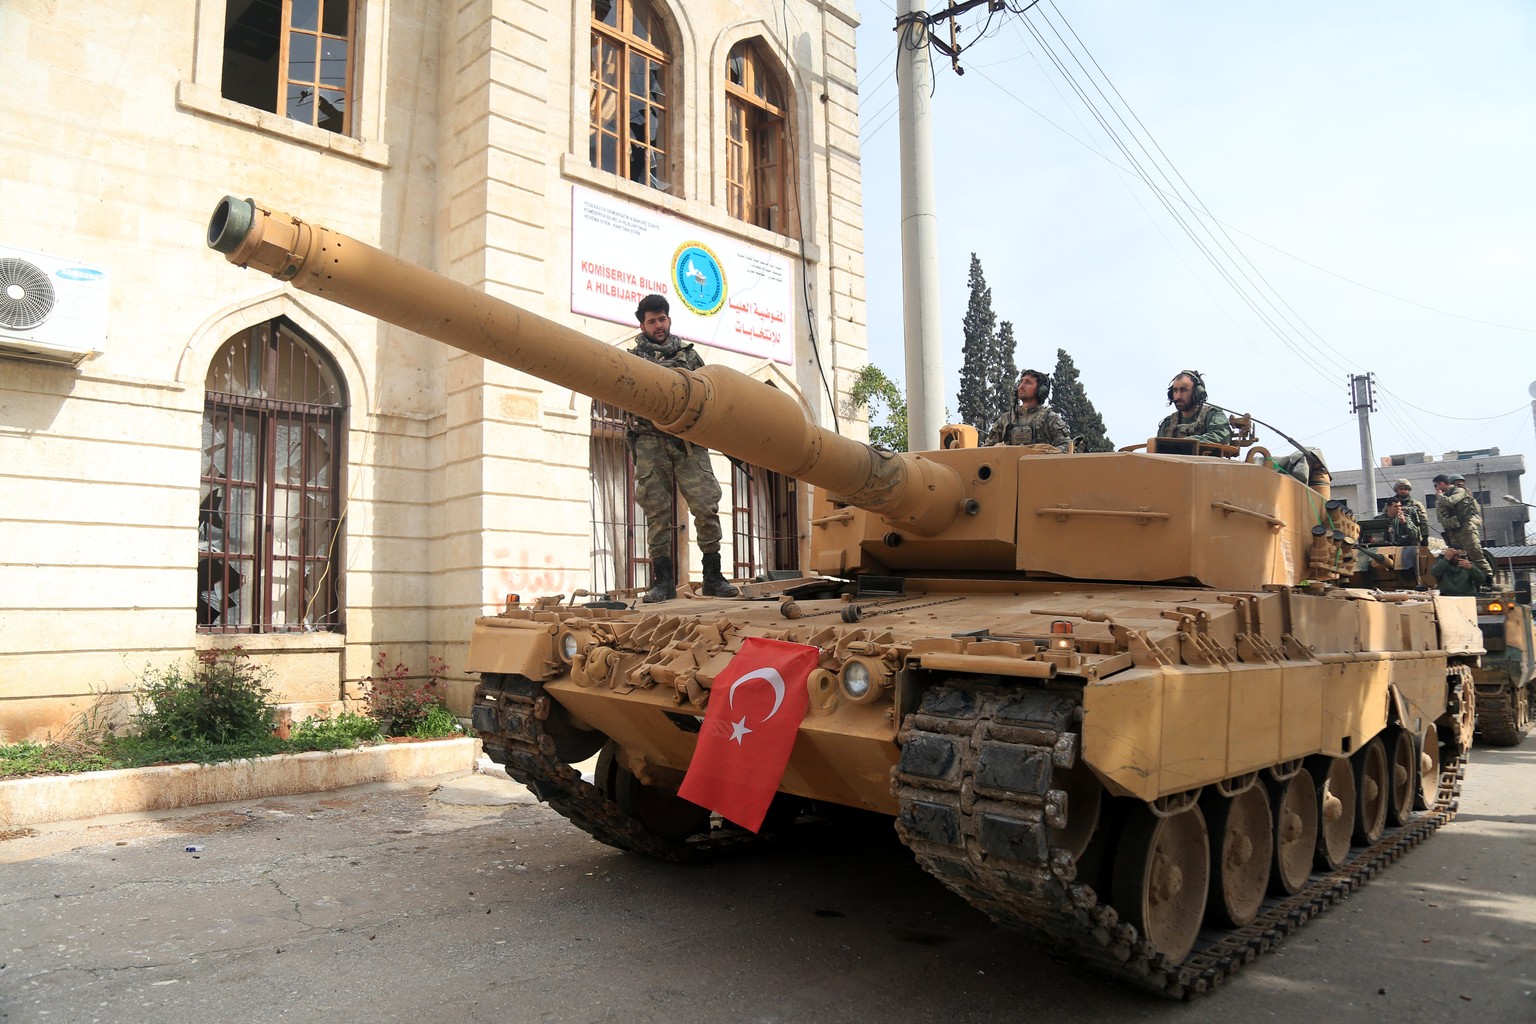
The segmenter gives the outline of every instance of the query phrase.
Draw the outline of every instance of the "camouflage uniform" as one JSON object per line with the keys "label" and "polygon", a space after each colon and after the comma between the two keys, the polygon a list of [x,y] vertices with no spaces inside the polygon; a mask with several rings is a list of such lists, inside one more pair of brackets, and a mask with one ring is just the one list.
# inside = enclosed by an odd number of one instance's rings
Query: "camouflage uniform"
{"label": "camouflage uniform", "polygon": [[1404,518],[1416,532],[1419,545],[1427,544],[1430,532],[1427,509],[1421,502],[1410,496],[1402,500]]}
{"label": "camouflage uniform", "polygon": [[1447,545],[1465,551],[1470,562],[1477,567],[1486,579],[1492,579],[1493,571],[1481,544],[1482,515],[1480,505],[1466,488],[1453,483],[1437,500],[1435,510]]}
{"label": "camouflage uniform", "polygon": [[1430,571],[1432,576],[1437,580],[1437,588],[1443,596],[1475,596],[1480,588],[1489,578],[1477,565],[1468,551],[1468,560],[1474,564],[1465,569],[1455,565],[1443,558],[1437,558]]}
{"label": "camouflage uniform", "polygon": [[1231,443],[1232,432],[1226,412],[1209,404],[1203,404],[1187,419],[1176,410],[1160,422],[1156,437],[1187,438],[1199,441],[1226,445]]}
{"label": "camouflage uniform", "polygon": [[1422,544],[1413,525],[1407,518],[1405,513],[1403,520],[1386,519],[1387,530],[1383,544],[1389,546],[1399,546],[1416,547]]}
{"label": "camouflage uniform", "polygon": [[[652,422],[629,413],[626,418],[628,440],[634,458],[636,479],[636,499],[646,515],[648,553],[650,558],[671,557],[671,511],[674,488],[681,491],[694,519],[696,541],[702,554],[718,554],[723,536],[718,511],[722,491],[709,457],[708,450],[659,430]],[[694,370],[704,365],[692,345],[673,337],[659,345],[642,333],[637,338],[632,353],[664,366]]]}
{"label": "camouflage uniform", "polygon": [[997,419],[992,425],[987,435],[985,446],[1004,444],[1013,445],[1048,444],[1065,453],[1068,441],[1066,421],[1058,412],[1042,405],[1027,408],[1021,404],[1015,404],[1014,408]]}

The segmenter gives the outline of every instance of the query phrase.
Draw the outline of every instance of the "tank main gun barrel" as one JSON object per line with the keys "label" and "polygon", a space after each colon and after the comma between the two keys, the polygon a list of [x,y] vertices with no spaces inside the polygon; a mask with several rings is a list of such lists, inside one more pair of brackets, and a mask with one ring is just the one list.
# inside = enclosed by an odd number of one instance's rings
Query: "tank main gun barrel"
{"label": "tank main gun barrel", "polygon": [[664,367],[470,287],[409,263],[353,238],[248,200],[227,196],[217,206],[208,225],[208,244],[237,266],[260,270],[301,290],[644,417],[670,433],[753,464],[806,481],[845,503],[868,509],[908,532],[926,536],[940,532],[954,520],[966,498],[963,482],[953,470],[920,455],[884,452],[824,429],[811,422],[794,398],[727,367],[710,365],[694,371]]}

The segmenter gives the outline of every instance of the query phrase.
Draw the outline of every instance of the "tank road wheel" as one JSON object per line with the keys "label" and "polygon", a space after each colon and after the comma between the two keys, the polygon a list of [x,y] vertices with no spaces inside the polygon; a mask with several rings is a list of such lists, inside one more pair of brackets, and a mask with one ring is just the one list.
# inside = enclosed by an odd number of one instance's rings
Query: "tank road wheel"
{"label": "tank road wheel", "polygon": [[1114,904],[1123,919],[1134,926],[1149,943],[1176,962],[1183,960],[1194,946],[1205,911],[1209,870],[1209,844],[1205,821],[1197,804],[1167,818],[1155,816],[1149,807],[1143,805],[1135,809],[1128,820],[1116,860],[1113,883]]}
{"label": "tank road wheel", "polygon": [[610,741],[602,749],[594,773],[598,785],[603,794],[648,832],[661,840],[680,843],[696,834],[709,832],[711,812],[678,796],[675,789],[643,783],[632,773],[620,764],[616,756],[617,746]]}
{"label": "tank road wheel", "polygon": [[1313,777],[1306,769],[1281,782],[1268,781],[1274,809],[1274,853],[1270,884],[1271,890],[1278,895],[1294,895],[1304,887],[1311,873],[1318,841],[1318,797]]}
{"label": "tank road wheel", "polygon": [[1385,746],[1380,736],[1372,739],[1350,759],[1354,769],[1357,798],[1352,839],[1357,845],[1370,846],[1380,839],[1385,829],[1391,796],[1389,764]]}
{"label": "tank road wheel", "polygon": [[1394,826],[1405,824],[1412,817],[1418,780],[1418,751],[1414,736],[1404,728],[1397,727],[1390,731],[1388,745],[1390,752],[1391,797],[1387,809],[1387,824]]}
{"label": "tank road wheel", "polygon": [[1243,927],[1253,922],[1260,909],[1267,889],[1273,857],[1273,821],[1267,790],[1262,785],[1254,785],[1230,799],[1211,791],[1203,803],[1210,832],[1210,889],[1207,914],[1217,923]]}
{"label": "tank road wheel", "polygon": [[1435,726],[1430,725],[1425,730],[1419,742],[1418,771],[1418,782],[1414,796],[1414,810],[1427,810],[1433,806],[1438,796],[1440,769],[1440,754],[1438,732]]}
{"label": "tank road wheel", "polygon": [[1354,772],[1349,758],[1321,756],[1309,758],[1309,767],[1318,786],[1318,838],[1316,850],[1316,865],[1320,870],[1333,871],[1342,866],[1347,858],[1354,828],[1356,796]]}

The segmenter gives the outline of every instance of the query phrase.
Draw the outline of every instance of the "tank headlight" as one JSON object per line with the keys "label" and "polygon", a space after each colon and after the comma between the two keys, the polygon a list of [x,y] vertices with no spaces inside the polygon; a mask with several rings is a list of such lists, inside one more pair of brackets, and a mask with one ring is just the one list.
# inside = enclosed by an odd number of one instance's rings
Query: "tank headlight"
{"label": "tank headlight", "polygon": [[868,667],[860,661],[850,661],[844,666],[842,684],[844,689],[850,698],[857,700],[867,696],[871,685],[871,679]]}
{"label": "tank headlight", "polygon": [[1492,601],[1487,606],[1487,611],[1490,613],[1502,613],[1504,610],[1504,605],[1498,601]]}
{"label": "tank headlight", "polygon": [[559,636],[558,643],[560,654],[567,663],[573,662],[579,649],[579,642],[575,632],[565,631]]}
{"label": "tank headlight", "polygon": [[852,701],[861,702],[871,700],[878,692],[877,683],[881,674],[866,661],[854,658],[845,662],[840,674],[841,687],[845,695]]}

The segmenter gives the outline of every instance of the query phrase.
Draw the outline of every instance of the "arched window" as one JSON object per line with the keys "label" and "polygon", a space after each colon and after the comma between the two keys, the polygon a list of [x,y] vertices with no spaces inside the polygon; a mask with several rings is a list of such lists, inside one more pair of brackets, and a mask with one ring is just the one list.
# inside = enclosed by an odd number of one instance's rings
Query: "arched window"
{"label": "arched window", "polygon": [[787,123],[786,91],[766,61],[758,44],[744,40],[730,50],[726,66],[726,197],[728,213],[735,218],[784,234],[795,234],[788,186]]}
{"label": "arched window", "polygon": [[198,625],[205,632],[250,633],[340,630],[341,508],[340,478],[346,423],[346,399],[341,376],[323,350],[282,318],[251,327],[230,339],[215,356],[207,373],[203,428],[197,588]]}
{"label": "arched window", "polygon": [[592,166],[662,191],[670,191],[667,141],[669,132],[668,99],[670,47],[660,20],[646,0],[592,0],[591,71],[591,99],[589,153]]}

